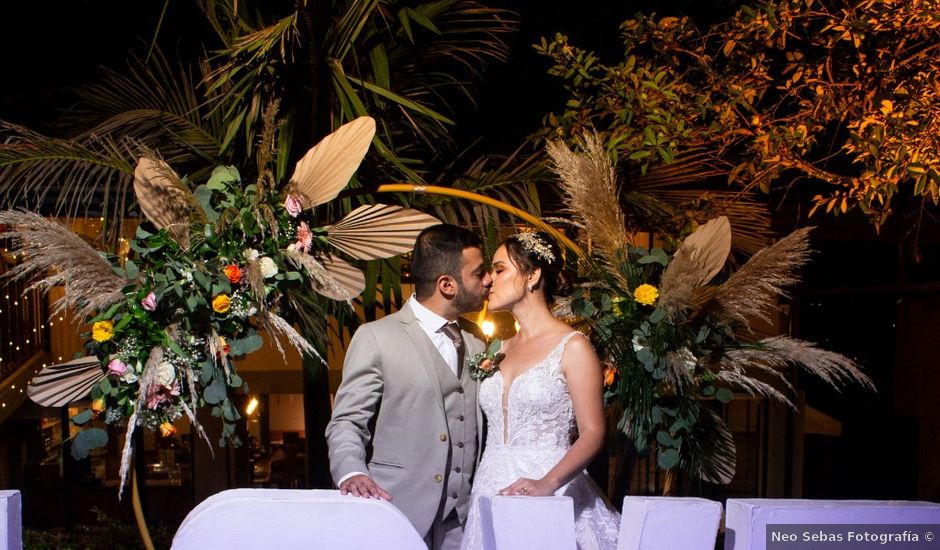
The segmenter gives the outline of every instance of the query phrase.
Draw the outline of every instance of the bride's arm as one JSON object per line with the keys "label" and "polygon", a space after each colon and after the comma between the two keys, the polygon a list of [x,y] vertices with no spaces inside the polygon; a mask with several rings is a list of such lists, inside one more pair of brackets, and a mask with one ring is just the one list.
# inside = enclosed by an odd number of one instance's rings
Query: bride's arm
{"label": "bride's arm", "polygon": [[578,438],[562,459],[540,480],[521,479],[501,491],[502,494],[521,494],[533,496],[550,495],[582,471],[603,446],[606,436],[605,419],[602,400],[603,392],[602,370],[596,353],[586,338],[574,337],[567,344],[561,360],[562,372],[566,379],[572,401],[579,434]]}

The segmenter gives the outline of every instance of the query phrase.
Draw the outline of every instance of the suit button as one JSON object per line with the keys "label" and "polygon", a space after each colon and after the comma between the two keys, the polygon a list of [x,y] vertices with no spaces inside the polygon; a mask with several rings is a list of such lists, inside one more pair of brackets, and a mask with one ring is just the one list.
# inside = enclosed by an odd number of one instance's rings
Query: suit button
{"label": "suit button", "polygon": [[458,448],[462,448],[464,447],[464,443],[462,442],[458,442],[457,445]]}
{"label": "suit button", "polygon": [[461,473],[462,470],[461,467],[458,466],[454,468],[454,472],[459,473]]}
{"label": "suit button", "polygon": [[458,497],[458,493],[454,492],[452,492],[451,496],[452,498],[457,499]]}
{"label": "suit button", "polygon": [[439,437],[440,437],[440,441],[445,442],[447,441],[447,435],[442,433]]}
{"label": "suit button", "polygon": [[459,388],[457,391],[458,394],[462,394],[464,393],[464,389],[463,388]]}
{"label": "suit button", "polygon": [[443,478],[442,477],[440,474],[438,474],[434,476],[434,481],[437,483],[441,483]]}
{"label": "suit button", "polygon": [[460,415],[456,418],[460,421],[464,421],[464,415]]}

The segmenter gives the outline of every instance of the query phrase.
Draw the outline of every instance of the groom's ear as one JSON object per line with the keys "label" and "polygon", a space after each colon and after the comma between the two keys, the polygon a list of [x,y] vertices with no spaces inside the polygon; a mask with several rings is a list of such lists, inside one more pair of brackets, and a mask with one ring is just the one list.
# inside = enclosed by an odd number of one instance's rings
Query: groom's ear
{"label": "groom's ear", "polygon": [[443,275],[437,278],[437,289],[441,295],[447,298],[452,298],[456,296],[458,292],[458,288],[456,279],[449,275]]}

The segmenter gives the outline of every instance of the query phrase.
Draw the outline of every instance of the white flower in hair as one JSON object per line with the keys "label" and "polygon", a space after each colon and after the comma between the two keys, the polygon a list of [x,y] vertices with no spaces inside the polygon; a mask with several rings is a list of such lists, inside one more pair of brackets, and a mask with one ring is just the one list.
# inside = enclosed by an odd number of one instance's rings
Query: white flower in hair
{"label": "white flower in hair", "polygon": [[523,250],[533,253],[548,263],[553,263],[556,259],[554,254],[551,249],[550,245],[543,240],[539,234],[532,232],[522,232],[513,236],[522,246]]}

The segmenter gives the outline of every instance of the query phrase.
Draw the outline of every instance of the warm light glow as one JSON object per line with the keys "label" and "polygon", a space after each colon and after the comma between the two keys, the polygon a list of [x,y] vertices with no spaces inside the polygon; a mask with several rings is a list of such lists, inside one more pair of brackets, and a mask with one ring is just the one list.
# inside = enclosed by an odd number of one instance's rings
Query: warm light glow
{"label": "warm light glow", "polygon": [[484,334],[487,338],[491,338],[495,332],[495,325],[492,321],[488,320],[484,320],[481,324],[481,329]]}
{"label": "warm light glow", "polygon": [[257,410],[259,403],[258,399],[255,397],[251,397],[246,407],[245,411],[247,416],[251,416]]}
{"label": "warm light glow", "polygon": [[515,321],[514,323],[514,327],[516,332],[519,332],[520,328],[520,325],[518,321]]}

